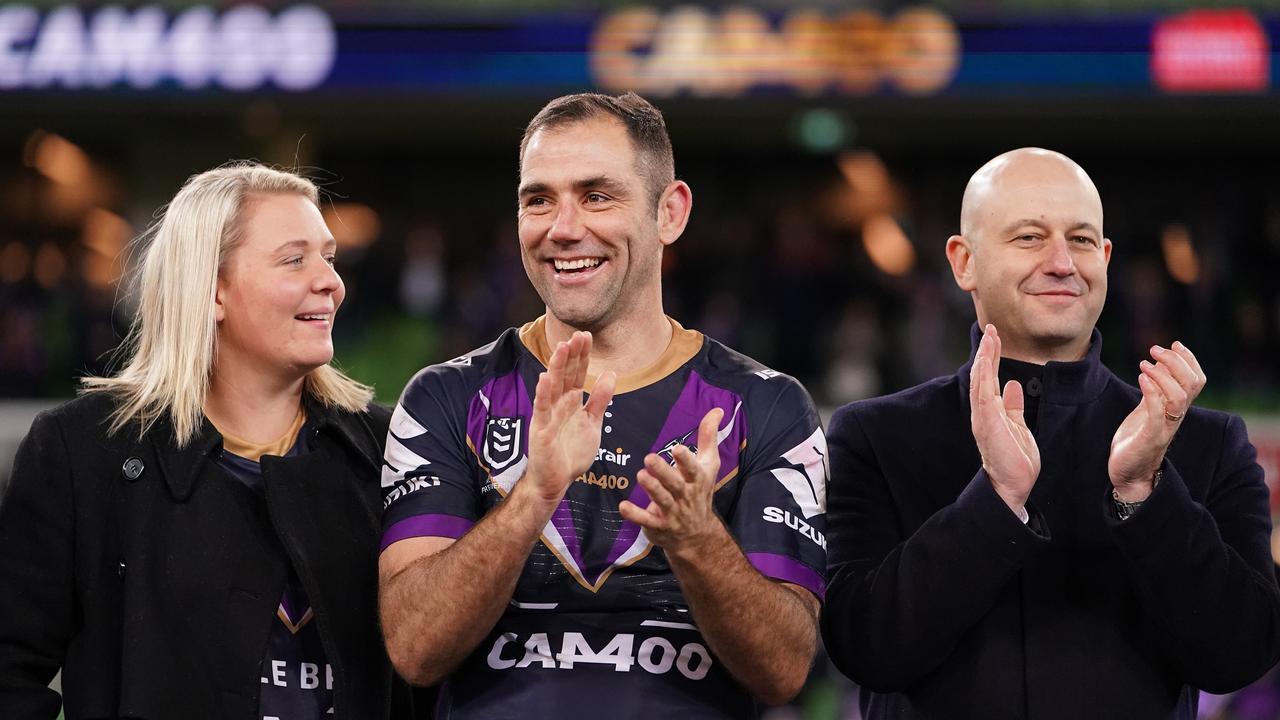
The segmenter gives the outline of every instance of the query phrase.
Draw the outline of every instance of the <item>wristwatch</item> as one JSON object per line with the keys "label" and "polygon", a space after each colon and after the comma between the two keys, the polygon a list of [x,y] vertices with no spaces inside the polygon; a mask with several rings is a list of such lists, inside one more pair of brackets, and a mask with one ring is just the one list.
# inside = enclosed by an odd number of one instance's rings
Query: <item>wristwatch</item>
{"label": "wristwatch", "polygon": [[1122,501],[1115,490],[1113,489],[1112,495],[1117,517],[1119,520],[1123,521],[1135,514],[1145,501],[1129,502]]}
{"label": "wristwatch", "polygon": [[[1127,519],[1136,513],[1146,500],[1134,502],[1126,502],[1121,500],[1116,490],[1113,487],[1112,497],[1118,519],[1122,521]],[[1156,487],[1162,476],[1162,469],[1157,469],[1152,478],[1152,491]]]}

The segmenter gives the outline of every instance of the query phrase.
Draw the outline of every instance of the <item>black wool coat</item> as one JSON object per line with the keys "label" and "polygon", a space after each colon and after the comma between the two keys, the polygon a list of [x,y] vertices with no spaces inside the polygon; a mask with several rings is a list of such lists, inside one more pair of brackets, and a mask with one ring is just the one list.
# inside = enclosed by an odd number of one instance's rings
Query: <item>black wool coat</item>
{"label": "black wool coat", "polygon": [[225,719],[256,718],[263,654],[291,562],[311,602],[321,639],[334,673],[335,717],[362,720],[402,716],[411,708],[406,686],[396,680],[384,650],[377,620],[377,545],[380,528],[379,472],[390,412],[381,407],[357,415],[307,404],[311,453],[291,458],[262,458],[266,503],[224,472],[215,461],[223,440],[208,422],[184,449],[175,448],[171,426],[162,420],[140,440],[135,426],[107,436],[106,423],[113,401],[96,392],[39,415],[18,451],[11,480],[0,506],[0,719],[56,718],[60,697],[46,686],[60,668],[66,718]]}
{"label": "black wool coat", "polygon": [[959,372],[887,397],[853,403],[834,413],[828,432],[832,476],[828,498],[829,584],[823,616],[823,638],[836,667],[863,686],[862,705],[868,720],[900,718],[1079,720],[1169,718],[1195,720],[1197,688],[1219,693],[1239,688],[1263,674],[1280,657],[1280,597],[1271,556],[1268,490],[1240,418],[1195,407],[1186,416],[1164,460],[1162,478],[1145,504],[1125,522],[1116,519],[1107,469],[1111,438],[1141,396],[1099,363],[1101,337],[1095,332],[1089,356],[1081,362],[1046,364],[1035,431],[1043,465],[1028,504],[1033,521],[1025,527],[999,498],[985,474],[970,428],[968,394],[971,360]]}

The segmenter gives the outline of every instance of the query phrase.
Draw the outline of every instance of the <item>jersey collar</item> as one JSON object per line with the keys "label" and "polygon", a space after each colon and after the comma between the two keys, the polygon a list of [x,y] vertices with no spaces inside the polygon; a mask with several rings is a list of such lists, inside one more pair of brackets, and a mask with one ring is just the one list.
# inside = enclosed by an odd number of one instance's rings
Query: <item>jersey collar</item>
{"label": "jersey collar", "polygon": [[[673,331],[670,343],[659,358],[649,366],[636,372],[618,377],[614,392],[615,395],[639,389],[657,382],[668,376],[693,358],[703,347],[703,335],[698,331],[686,329],[668,315]],[[549,362],[552,352],[547,341],[545,329],[546,314],[520,327],[519,336],[522,343],[545,367]],[[589,393],[596,380],[596,376],[589,375],[584,389]]]}

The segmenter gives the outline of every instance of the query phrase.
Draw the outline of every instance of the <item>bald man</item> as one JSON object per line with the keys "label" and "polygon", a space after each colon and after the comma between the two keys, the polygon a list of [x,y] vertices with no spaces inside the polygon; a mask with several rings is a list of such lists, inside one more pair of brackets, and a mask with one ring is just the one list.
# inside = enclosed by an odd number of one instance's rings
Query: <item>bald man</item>
{"label": "bald man", "polygon": [[1217,693],[1235,690],[1263,674],[1280,656],[1280,596],[1269,550],[1270,521],[1267,486],[1240,418],[1192,406],[1206,379],[1192,351],[1180,342],[1150,348],[1151,356],[1123,380],[1099,363],[1102,338],[1094,326],[1105,300],[1112,243],[1104,235],[1100,195],[1084,170],[1062,154],[1028,147],[1001,155],[977,170],[964,194],[960,234],[949,238],[945,251],[958,286],[972,295],[977,318],[971,359],[956,373],[886,397],[845,405],[830,420],[829,583],[822,623],[826,646],[837,667],[861,685],[864,718],[1020,719],[1195,718],[1198,688]]}

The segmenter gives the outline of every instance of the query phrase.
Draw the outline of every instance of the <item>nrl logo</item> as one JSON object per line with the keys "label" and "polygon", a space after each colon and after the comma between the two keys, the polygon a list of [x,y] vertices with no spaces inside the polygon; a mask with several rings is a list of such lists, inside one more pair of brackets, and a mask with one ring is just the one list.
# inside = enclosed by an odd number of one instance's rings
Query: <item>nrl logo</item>
{"label": "nrl logo", "polygon": [[516,462],[521,457],[521,432],[523,417],[489,417],[483,451],[484,460],[489,464],[491,472],[497,473]]}

